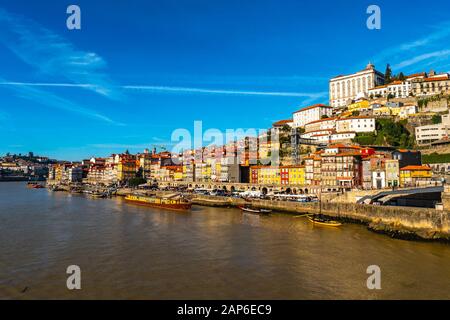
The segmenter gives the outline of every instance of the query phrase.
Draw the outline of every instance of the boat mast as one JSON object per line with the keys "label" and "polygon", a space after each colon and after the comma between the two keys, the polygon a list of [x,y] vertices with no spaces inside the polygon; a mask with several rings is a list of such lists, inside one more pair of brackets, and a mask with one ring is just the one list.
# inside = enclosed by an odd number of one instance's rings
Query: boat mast
{"label": "boat mast", "polygon": [[320,185],[319,183],[320,188],[319,193],[319,213],[321,217],[322,213],[322,175],[320,179]]}

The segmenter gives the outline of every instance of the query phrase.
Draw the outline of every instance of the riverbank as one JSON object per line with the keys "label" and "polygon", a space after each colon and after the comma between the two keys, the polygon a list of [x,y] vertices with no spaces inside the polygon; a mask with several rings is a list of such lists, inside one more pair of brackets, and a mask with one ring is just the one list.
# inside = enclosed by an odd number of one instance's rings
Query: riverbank
{"label": "riverbank", "polygon": [[[353,203],[331,202],[333,200],[327,200],[323,201],[321,207],[319,203],[305,203],[284,201],[256,200],[247,201],[241,198],[211,196],[188,194],[188,196],[195,205],[211,207],[237,207],[245,205],[250,205],[256,208],[267,209],[279,212],[291,213],[296,215],[303,214],[316,214],[321,213],[327,217],[349,223],[356,223],[366,225],[368,229],[374,232],[384,234],[394,238],[409,240],[438,241],[450,242],[450,214],[449,212],[432,209],[390,206],[382,206],[366,205]],[[125,196],[129,194],[138,192],[142,195],[155,194],[158,196],[174,192],[156,191],[134,190],[130,188],[120,188],[113,194],[117,196]],[[62,189],[70,192],[70,185],[62,188]]]}
{"label": "riverbank", "polygon": [[[320,203],[305,203],[277,201],[257,200],[252,200],[251,205],[256,208],[267,209],[275,211],[297,214],[317,214],[321,212],[325,216],[345,222],[363,224],[367,226],[369,230],[396,238],[408,240],[415,240],[438,241],[450,242],[450,215],[448,212],[431,209],[404,207],[380,206],[366,205],[351,203],[339,203],[323,202],[320,209]],[[198,196],[192,200],[195,204],[202,205],[207,205],[209,204],[217,206],[226,202],[229,207],[235,207],[251,204],[243,199],[205,196]]]}
{"label": "riverbank", "polygon": [[39,178],[27,176],[2,176],[4,177],[0,177],[0,182],[15,182],[32,181],[45,181],[45,179],[43,178]]}

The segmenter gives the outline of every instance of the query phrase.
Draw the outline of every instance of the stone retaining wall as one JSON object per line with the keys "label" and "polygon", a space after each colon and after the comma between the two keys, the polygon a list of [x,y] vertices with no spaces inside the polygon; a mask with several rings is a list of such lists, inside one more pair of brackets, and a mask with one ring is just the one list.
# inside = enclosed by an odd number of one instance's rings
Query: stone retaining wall
{"label": "stone retaining wall", "polygon": [[[438,240],[450,240],[450,213],[445,211],[440,211],[433,209],[402,207],[384,206],[364,205],[352,203],[336,203],[324,202],[322,205],[322,214],[337,219],[352,222],[362,223],[368,225],[371,230],[378,232],[386,233],[394,237],[409,239]],[[315,213],[320,213],[320,203],[307,203],[261,200],[254,200],[250,203],[255,207],[296,214]],[[250,204],[244,200],[237,198],[229,198],[230,206],[236,206]],[[195,199],[205,199],[223,201],[228,198],[199,196]]]}

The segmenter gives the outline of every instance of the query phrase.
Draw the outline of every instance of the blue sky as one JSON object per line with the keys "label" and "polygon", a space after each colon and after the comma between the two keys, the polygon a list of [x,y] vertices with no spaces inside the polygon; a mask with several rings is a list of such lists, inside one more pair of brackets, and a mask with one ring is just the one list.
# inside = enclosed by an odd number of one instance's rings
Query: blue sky
{"label": "blue sky", "polygon": [[[391,64],[396,72],[410,73],[433,70],[450,71],[450,3],[446,1],[379,1],[373,2],[352,0],[280,1],[205,1],[169,0],[135,1],[78,0],[73,2],[59,1],[0,0],[0,155],[8,152],[25,153],[29,151],[62,159],[75,160],[96,155],[103,156],[128,149],[134,152],[169,142],[173,129],[182,128],[193,130],[194,120],[203,120],[203,128],[268,128],[274,121],[290,117],[293,111],[313,103],[328,103],[328,79],[336,75],[359,71],[371,60],[383,73],[387,62]],[[366,8],[371,4],[379,4],[382,14],[382,29],[375,31],[366,29]],[[79,4],[82,14],[82,30],[66,29],[66,7],[71,4]]]}

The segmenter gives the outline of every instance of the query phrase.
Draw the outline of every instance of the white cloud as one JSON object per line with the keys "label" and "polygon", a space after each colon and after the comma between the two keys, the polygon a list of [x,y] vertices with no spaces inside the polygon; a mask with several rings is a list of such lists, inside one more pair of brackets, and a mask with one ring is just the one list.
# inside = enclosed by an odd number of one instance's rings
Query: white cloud
{"label": "white cloud", "polygon": [[0,8],[0,41],[25,63],[35,68],[44,74],[66,79],[75,84],[90,83],[90,85],[83,88],[85,88],[112,99],[120,99],[122,95],[106,73],[106,62],[100,56],[93,52],[88,52],[77,49],[74,45],[62,37],[49,30],[41,25],[17,15],[11,14]]}
{"label": "white cloud", "polygon": [[123,124],[112,119],[92,109],[87,108],[71,101],[49,92],[35,87],[35,86],[22,83],[11,82],[5,81],[0,78],[0,85],[6,86],[12,89],[16,94],[18,96],[24,99],[29,100],[53,108],[71,112],[92,119],[118,126],[123,126]]}
{"label": "white cloud", "polygon": [[267,96],[294,97],[301,97],[318,98],[322,97],[327,94],[327,92],[311,93],[287,92],[263,91],[248,91],[238,90],[216,89],[208,89],[198,88],[182,87],[160,86],[134,85],[127,85],[122,87],[125,89],[131,89],[144,91],[161,92],[184,93],[214,94],[231,95],[244,95]]}
{"label": "white cloud", "polygon": [[[217,89],[210,89],[186,87],[159,86],[139,85],[125,85],[120,88],[131,90],[168,93],[195,94],[208,94],[231,95],[269,96],[284,97],[303,97],[310,98],[307,100],[316,100],[324,97],[329,93],[325,92],[308,92],[304,93],[300,92],[288,92],[266,91],[247,91],[239,90]],[[82,88],[91,87],[93,84],[81,84],[59,83],[39,83],[2,81],[4,82],[0,82],[0,86],[7,86],[40,87],[65,87]]]}
{"label": "white cloud", "polygon": [[449,57],[450,55],[450,50],[442,50],[440,51],[432,52],[419,55],[406,60],[402,61],[392,67],[395,69],[399,69],[407,67],[432,58],[438,58]]}
{"label": "white cloud", "polygon": [[[431,28],[431,32],[429,29],[427,35],[417,39],[386,49],[382,51],[372,59],[376,64],[381,63],[390,63],[393,67],[395,72],[405,71],[397,69],[405,68],[409,71],[415,70],[414,66],[425,60],[431,60],[431,64],[442,62],[445,64],[449,56],[449,44],[448,46],[450,35],[450,21],[445,21],[432,27]],[[427,31],[425,27],[423,31]],[[435,65],[436,67],[440,67],[439,65]]]}

